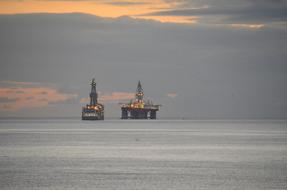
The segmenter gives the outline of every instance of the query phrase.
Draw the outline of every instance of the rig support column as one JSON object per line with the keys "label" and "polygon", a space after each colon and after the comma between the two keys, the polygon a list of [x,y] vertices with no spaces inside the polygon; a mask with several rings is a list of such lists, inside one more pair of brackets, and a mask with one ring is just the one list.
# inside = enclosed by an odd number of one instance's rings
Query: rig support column
{"label": "rig support column", "polygon": [[122,119],[128,119],[128,111],[126,109],[122,109]]}
{"label": "rig support column", "polygon": [[155,110],[151,110],[150,117],[150,119],[156,119],[156,111]]}

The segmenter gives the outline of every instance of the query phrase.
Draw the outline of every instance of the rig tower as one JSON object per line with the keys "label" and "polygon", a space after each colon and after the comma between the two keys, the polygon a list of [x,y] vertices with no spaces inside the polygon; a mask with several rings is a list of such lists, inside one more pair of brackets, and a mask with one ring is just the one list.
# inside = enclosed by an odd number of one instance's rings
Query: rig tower
{"label": "rig tower", "polygon": [[160,105],[155,105],[150,101],[144,101],[143,97],[144,95],[142,86],[140,81],[139,81],[137,86],[137,90],[135,95],[135,99],[133,101],[133,99],[128,103],[121,104],[121,107],[122,115],[121,119],[156,119],[156,113],[159,109]]}
{"label": "rig tower", "polygon": [[88,104],[84,107],[82,109],[82,120],[103,120],[104,118],[104,107],[102,104],[98,103],[98,95],[96,89],[96,83],[94,78],[93,77],[91,84],[90,100],[90,104]]}

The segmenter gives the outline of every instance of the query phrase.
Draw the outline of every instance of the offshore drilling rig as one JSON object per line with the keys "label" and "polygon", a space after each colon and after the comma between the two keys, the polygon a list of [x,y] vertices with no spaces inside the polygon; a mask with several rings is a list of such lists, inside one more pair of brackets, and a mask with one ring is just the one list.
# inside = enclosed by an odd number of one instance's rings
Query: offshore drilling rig
{"label": "offshore drilling rig", "polygon": [[102,104],[98,103],[98,95],[96,89],[96,83],[94,78],[93,77],[91,84],[90,100],[90,104],[88,104],[84,107],[82,109],[82,120],[103,120],[104,118],[104,107]]}
{"label": "offshore drilling rig", "polygon": [[144,92],[143,94],[143,89],[141,85],[140,80],[138,83],[137,90],[135,96],[135,100],[132,100],[128,103],[126,103],[121,105],[122,115],[121,119],[156,119],[156,113],[159,109],[160,105],[154,105],[151,101],[147,101],[147,102],[143,100]]}

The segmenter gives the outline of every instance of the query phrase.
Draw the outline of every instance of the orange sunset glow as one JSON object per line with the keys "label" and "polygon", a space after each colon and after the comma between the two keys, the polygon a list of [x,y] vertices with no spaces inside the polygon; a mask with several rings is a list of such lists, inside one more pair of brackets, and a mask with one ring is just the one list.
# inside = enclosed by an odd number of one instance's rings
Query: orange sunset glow
{"label": "orange sunset glow", "polygon": [[78,96],[75,94],[67,94],[58,92],[56,89],[45,87],[21,87],[19,88],[0,88],[0,98],[5,98],[7,102],[1,103],[0,104],[0,109],[5,110],[9,110],[11,111],[26,108],[44,107],[51,103],[66,101],[72,99],[76,98]]}
{"label": "orange sunset glow", "polygon": [[[129,100],[133,98],[134,98],[134,93],[124,92],[114,92],[110,93],[102,93],[99,98],[99,101],[104,102],[117,102],[121,100]],[[82,103],[88,103],[90,100],[90,98],[83,98],[79,101]]]}
{"label": "orange sunset glow", "polygon": [[109,1],[105,0],[99,1],[65,1],[57,0],[53,1],[45,0],[24,0],[22,1],[0,1],[0,14],[10,14],[33,13],[68,13],[77,12],[91,14],[103,17],[111,17],[113,18],[123,16],[129,16],[134,18],[138,18],[155,20],[161,22],[188,23],[196,23],[196,17],[174,16],[142,16],[155,11],[164,10],[168,10],[177,7],[182,3],[179,1],[171,2],[160,0],[152,0],[134,1],[130,0],[126,1]]}

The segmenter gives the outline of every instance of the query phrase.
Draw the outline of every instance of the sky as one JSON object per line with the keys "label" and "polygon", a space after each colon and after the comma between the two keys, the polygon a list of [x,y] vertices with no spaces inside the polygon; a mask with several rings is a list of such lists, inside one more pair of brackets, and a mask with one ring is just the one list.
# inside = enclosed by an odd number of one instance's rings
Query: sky
{"label": "sky", "polygon": [[100,100],[105,106],[105,118],[120,118],[120,103],[129,101],[134,95],[138,81],[142,83],[146,99],[162,105],[158,114],[160,118],[223,119],[287,119],[287,0],[281,0],[137,0],[133,1],[105,0],[0,0],[0,117],[80,117],[82,108],[88,101],[91,79],[95,77]]}

